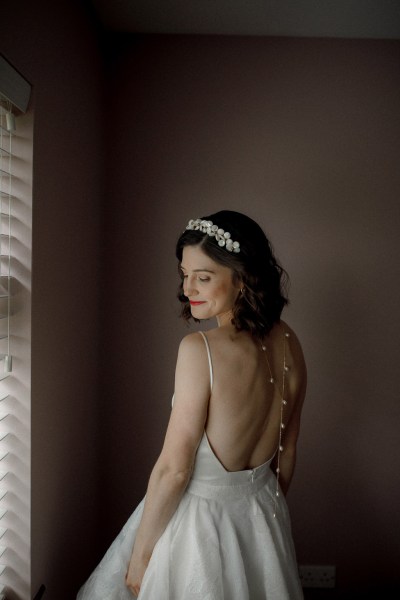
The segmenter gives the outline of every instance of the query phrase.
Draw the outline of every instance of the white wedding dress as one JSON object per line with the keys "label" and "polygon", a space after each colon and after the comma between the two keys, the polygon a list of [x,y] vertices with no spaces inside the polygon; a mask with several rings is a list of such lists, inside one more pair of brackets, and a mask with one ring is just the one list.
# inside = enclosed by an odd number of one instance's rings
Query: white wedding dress
{"label": "white wedding dress", "polygon": [[[270,467],[271,459],[255,469],[229,473],[216,457],[204,432],[196,457],[194,470],[181,502],[155,547],[142,583],[139,600],[301,600],[303,596],[299,579],[287,505],[282,493],[276,497],[276,478]],[[135,598],[125,586],[125,578],[137,529],[139,525],[144,505],[144,499],[131,516],[96,569],[78,593],[77,600],[131,600]],[[203,335],[207,346],[212,384],[212,364],[207,339]]]}

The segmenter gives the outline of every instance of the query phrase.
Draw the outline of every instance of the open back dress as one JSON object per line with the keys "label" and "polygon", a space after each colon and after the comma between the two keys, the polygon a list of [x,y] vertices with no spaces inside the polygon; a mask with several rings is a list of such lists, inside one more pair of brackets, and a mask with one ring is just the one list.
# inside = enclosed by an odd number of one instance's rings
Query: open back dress
{"label": "open back dress", "polygon": [[[273,458],[253,469],[231,472],[226,470],[216,456],[204,431],[196,456],[192,476],[178,507],[156,545],[142,582],[139,600],[301,600],[303,596],[299,578],[286,501],[282,493],[277,494],[277,479],[270,467]],[[135,598],[124,583],[136,534],[144,507],[143,499],[110,547],[102,560],[78,593],[77,600],[131,600]],[[213,383],[213,366],[207,337],[202,333],[208,353],[211,388]]]}

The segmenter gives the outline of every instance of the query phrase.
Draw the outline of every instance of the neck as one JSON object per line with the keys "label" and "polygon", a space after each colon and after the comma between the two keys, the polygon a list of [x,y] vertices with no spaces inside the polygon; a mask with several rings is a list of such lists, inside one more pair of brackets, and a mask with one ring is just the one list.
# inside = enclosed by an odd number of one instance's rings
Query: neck
{"label": "neck", "polygon": [[232,310],[231,309],[227,311],[223,313],[222,313],[216,317],[219,328],[220,327],[230,324],[233,316]]}

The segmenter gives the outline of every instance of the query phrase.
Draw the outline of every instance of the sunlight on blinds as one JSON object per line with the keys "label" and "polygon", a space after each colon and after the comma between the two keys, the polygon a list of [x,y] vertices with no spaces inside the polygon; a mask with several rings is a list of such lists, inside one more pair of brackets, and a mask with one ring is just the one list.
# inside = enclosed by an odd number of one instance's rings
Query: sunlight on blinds
{"label": "sunlight on blinds", "polygon": [[[12,162],[12,138],[14,123],[10,120],[11,104],[0,96],[0,245],[1,249],[0,258],[0,363],[2,367],[0,371],[0,381],[9,375],[11,362],[10,355],[10,303],[11,297],[10,290],[11,270],[10,257],[12,178],[11,174]],[[5,555],[7,548],[6,534],[8,529],[6,521],[7,509],[4,501],[8,491],[4,483],[9,475],[7,461],[9,453],[8,444],[10,433],[8,425],[10,415],[7,410],[8,395],[1,389],[0,404],[0,465],[4,468],[0,473],[0,577],[6,569]],[[0,586],[0,594],[5,591],[4,586]]]}
{"label": "sunlight on blinds", "polygon": [[11,270],[11,214],[12,192],[12,139],[15,129],[15,120],[11,110],[11,103],[0,96],[0,217],[1,221],[0,226],[0,302],[1,306],[0,319],[0,342],[2,349],[0,353],[0,363],[3,367],[0,373],[0,379],[6,377],[11,370],[12,361],[10,351],[10,306],[11,296],[10,292]]}
{"label": "sunlight on blinds", "polygon": [[30,282],[31,260],[31,196],[32,142],[24,132],[25,114],[15,118],[10,101],[0,94],[0,598],[30,598],[30,586]]}

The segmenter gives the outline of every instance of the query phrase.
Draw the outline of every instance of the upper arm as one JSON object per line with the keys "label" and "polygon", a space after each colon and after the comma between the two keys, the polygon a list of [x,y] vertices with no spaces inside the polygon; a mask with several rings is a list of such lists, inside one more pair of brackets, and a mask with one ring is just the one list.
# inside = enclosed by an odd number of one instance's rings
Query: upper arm
{"label": "upper arm", "polygon": [[206,348],[203,340],[199,334],[195,333],[187,336],[182,340],[179,349],[176,367],[174,401],[162,451],[158,461],[160,465],[178,472],[190,470],[193,464],[196,452],[202,436],[207,416],[210,393],[210,378]]}
{"label": "upper arm", "polygon": [[296,336],[295,341],[294,356],[297,366],[297,373],[296,392],[294,400],[294,407],[285,431],[285,448],[288,450],[295,450],[296,445],[300,429],[300,423],[301,415],[306,393],[307,385],[307,370],[301,346]]}

